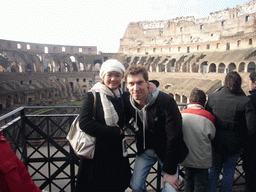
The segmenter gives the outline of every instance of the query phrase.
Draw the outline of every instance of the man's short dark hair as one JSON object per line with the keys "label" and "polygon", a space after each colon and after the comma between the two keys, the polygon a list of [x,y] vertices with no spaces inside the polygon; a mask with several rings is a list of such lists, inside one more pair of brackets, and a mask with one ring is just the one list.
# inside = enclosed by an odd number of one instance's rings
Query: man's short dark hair
{"label": "man's short dark hair", "polygon": [[129,66],[126,70],[124,75],[125,81],[127,81],[127,77],[130,75],[133,75],[142,74],[144,79],[146,80],[144,81],[148,81],[148,72],[146,68],[144,66],[140,65],[133,65]]}
{"label": "man's short dark hair", "polygon": [[250,79],[252,82],[253,84],[256,80],[256,72],[250,72],[250,76],[249,74]]}
{"label": "man's short dark hair", "polygon": [[206,101],[206,94],[204,93],[205,92],[197,88],[194,88],[191,93],[190,96],[190,102],[199,102],[204,104]]}

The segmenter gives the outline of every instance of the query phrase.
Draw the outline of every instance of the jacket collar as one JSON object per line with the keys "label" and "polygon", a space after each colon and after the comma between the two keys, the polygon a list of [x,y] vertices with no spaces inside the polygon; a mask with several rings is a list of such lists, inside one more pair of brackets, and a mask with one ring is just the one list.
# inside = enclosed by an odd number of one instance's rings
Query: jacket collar
{"label": "jacket collar", "polygon": [[188,104],[187,108],[198,109],[204,109],[204,108],[201,104],[197,103],[193,102],[195,103],[189,103],[189,106]]}

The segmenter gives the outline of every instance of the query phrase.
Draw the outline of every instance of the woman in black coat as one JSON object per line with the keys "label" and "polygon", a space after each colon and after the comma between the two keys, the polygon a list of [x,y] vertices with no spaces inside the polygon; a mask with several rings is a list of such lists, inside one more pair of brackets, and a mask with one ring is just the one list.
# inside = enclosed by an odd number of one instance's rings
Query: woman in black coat
{"label": "woman in black coat", "polygon": [[[86,93],[83,105],[80,114],[80,118],[79,125],[82,130],[92,136],[96,137],[96,142],[94,158],[92,160],[86,159],[81,159],[79,169],[76,187],[76,192],[100,192],[104,191],[119,192],[124,192],[129,185],[131,175],[128,157],[124,157],[122,147],[122,141],[124,138],[123,130],[122,129],[124,125],[124,109],[122,95],[122,90],[118,87],[120,87],[122,77],[125,70],[124,66],[118,60],[111,59],[103,63],[100,72],[100,76],[103,82],[95,84],[91,90],[96,92],[96,99],[91,92]],[[96,101],[96,120],[93,120],[93,108],[94,98]]]}
{"label": "woman in black coat", "polygon": [[234,174],[237,160],[242,152],[247,135],[250,135],[254,133],[256,126],[256,117],[250,97],[246,97],[246,96],[241,88],[242,81],[240,75],[236,72],[232,71],[226,75],[224,84],[226,84],[216,92],[209,95],[207,104],[206,109],[212,113],[216,118],[215,127],[216,125],[216,135],[213,141],[213,164],[210,170],[208,187],[207,188],[207,192],[215,192],[217,189],[218,181],[221,170],[223,167],[223,175],[221,187],[220,191],[228,192],[232,190],[232,186],[234,178]]}

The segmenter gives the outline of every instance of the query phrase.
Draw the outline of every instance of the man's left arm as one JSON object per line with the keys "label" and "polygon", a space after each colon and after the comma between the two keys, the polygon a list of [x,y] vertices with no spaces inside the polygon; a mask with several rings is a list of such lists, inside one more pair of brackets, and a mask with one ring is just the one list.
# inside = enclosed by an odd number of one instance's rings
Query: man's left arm
{"label": "man's left arm", "polygon": [[176,173],[177,169],[177,165],[183,161],[187,155],[188,153],[188,149],[183,139],[182,126],[182,118],[180,112],[176,103],[174,99],[172,98],[167,98],[169,99],[165,99],[165,104],[164,108],[166,116],[166,125],[165,125],[167,141],[167,147],[166,156],[164,160],[163,171],[168,174],[173,175]]}

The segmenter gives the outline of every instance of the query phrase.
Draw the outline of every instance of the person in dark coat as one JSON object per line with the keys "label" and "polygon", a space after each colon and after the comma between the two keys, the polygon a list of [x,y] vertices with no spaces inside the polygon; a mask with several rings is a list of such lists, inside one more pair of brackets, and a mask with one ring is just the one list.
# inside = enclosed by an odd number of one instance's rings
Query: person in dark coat
{"label": "person in dark coat", "polygon": [[93,112],[94,95],[90,92],[86,93],[83,105],[80,114],[80,119],[79,124],[81,129],[89,135],[96,137],[96,142],[94,158],[92,160],[86,159],[81,159],[78,174],[75,192],[101,192],[105,191],[118,192],[124,192],[129,185],[131,174],[128,157],[123,156],[122,141],[124,138],[123,130],[122,129],[124,125],[124,109],[122,96],[123,92],[119,87],[125,70],[124,66],[118,60],[111,59],[103,63],[100,72],[100,77],[102,78],[102,82],[96,83],[91,90],[96,92],[96,120],[93,120]]}
{"label": "person in dark coat", "polygon": [[[255,132],[252,136],[248,136],[247,140],[246,138],[246,143],[243,154],[243,168],[245,172],[246,190],[246,192],[254,192],[256,189],[256,162],[256,134]],[[256,111],[256,72],[251,72],[251,74],[249,75],[250,81],[249,79],[249,84],[250,92],[249,90],[250,95],[247,97],[251,98],[255,111]]]}
{"label": "person in dark coat", "polygon": [[216,118],[215,127],[216,125],[216,135],[213,141],[213,164],[209,174],[209,182],[207,188],[207,192],[216,192],[220,173],[223,167],[223,176],[220,191],[228,192],[232,190],[235,169],[237,161],[242,152],[245,142],[247,135],[251,135],[255,132],[256,122],[256,117],[252,102],[250,98],[246,96],[244,92],[241,88],[242,81],[240,75],[236,72],[232,71],[227,74],[225,78],[224,86],[216,92],[209,95],[208,100],[206,107],[206,110],[210,111]]}

